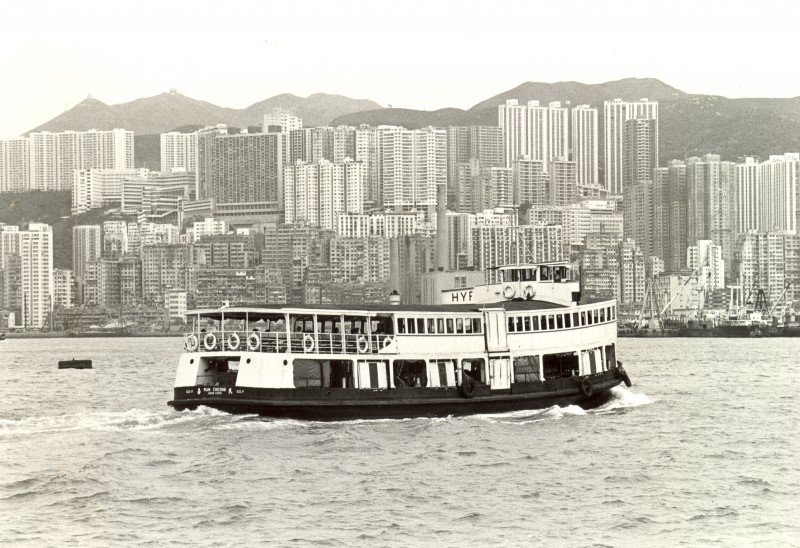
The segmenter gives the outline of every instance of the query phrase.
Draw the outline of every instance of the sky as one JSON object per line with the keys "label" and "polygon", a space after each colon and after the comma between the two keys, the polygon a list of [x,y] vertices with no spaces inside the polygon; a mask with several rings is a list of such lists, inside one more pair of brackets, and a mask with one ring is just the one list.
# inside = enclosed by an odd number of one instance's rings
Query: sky
{"label": "sky", "polygon": [[800,80],[797,76],[797,24],[800,2],[770,0],[752,1],[674,0],[658,2],[611,0],[446,1],[428,0],[379,1],[229,0],[220,1],[80,0],[3,0],[0,39],[0,138],[15,137],[49,120],[90,96],[111,105],[160,94],[174,87],[183,95],[225,107],[242,108],[278,94],[289,93],[304,97],[317,92],[340,94],[396,107],[432,110],[447,107],[466,108],[527,81],[576,81],[592,84],[632,77],[654,77],[685,92],[738,97],[800,97]]}

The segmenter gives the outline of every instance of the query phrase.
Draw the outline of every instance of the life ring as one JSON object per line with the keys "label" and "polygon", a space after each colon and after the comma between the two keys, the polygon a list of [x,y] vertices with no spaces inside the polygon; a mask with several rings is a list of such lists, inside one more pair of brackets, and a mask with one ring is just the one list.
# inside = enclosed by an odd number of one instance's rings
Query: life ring
{"label": "life ring", "polygon": [[258,334],[254,332],[249,335],[247,345],[248,350],[252,351],[256,351],[260,348],[261,344],[260,338]]}
{"label": "life ring", "polygon": [[535,287],[531,284],[527,284],[523,289],[523,294],[527,300],[531,299],[535,296],[536,292]]}
{"label": "life ring", "polygon": [[216,337],[213,333],[209,333],[204,336],[203,342],[204,348],[209,351],[214,350],[218,341]]}
{"label": "life ring", "polygon": [[583,379],[580,384],[580,389],[582,394],[587,398],[592,396],[594,389],[592,384],[589,379]]}
{"label": "life ring", "polygon": [[382,344],[382,348],[385,349],[393,342],[393,337],[389,336],[385,337]]}
{"label": "life ring", "polygon": [[238,334],[234,332],[229,336],[227,341],[229,350],[238,350],[239,346],[241,342],[240,338]]}
{"label": "life ring", "polygon": [[459,391],[464,398],[470,399],[474,397],[476,387],[476,383],[474,379],[469,375],[463,374],[462,382],[459,387]]}
{"label": "life ring", "polygon": [[369,343],[367,339],[362,335],[357,338],[357,348],[358,352],[363,354],[367,352],[369,348]]}
{"label": "life ring", "polygon": [[505,286],[503,290],[503,294],[504,298],[511,300],[515,295],[516,291],[513,285],[510,284]]}
{"label": "life ring", "polygon": [[185,343],[187,350],[191,352],[197,349],[199,345],[199,341],[196,335],[191,334],[186,337]]}
{"label": "life ring", "polygon": [[313,337],[309,334],[305,334],[303,338],[303,348],[304,352],[309,353],[314,351],[315,342]]}

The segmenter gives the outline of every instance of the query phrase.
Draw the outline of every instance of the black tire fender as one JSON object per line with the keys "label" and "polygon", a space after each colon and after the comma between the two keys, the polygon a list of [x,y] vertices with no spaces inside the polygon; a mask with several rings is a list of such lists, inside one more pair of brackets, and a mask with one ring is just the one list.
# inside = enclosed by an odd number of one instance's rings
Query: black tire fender
{"label": "black tire fender", "polygon": [[594,391],[594,387],[589,379],[583,379],[580,383],[580,390],[583,395],[588,398],[592,396]]}
{"label": "black tire fender", "polygon": [[474,379],[468,375],[463,375],[462,381],[459,387],[459,391],[464,398],[470,399],[474,397],[476,387],[476,383]]}

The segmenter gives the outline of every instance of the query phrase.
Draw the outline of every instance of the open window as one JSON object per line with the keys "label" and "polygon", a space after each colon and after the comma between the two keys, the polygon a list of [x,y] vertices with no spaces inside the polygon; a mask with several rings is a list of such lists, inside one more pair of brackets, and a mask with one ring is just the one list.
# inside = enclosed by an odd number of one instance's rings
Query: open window
{"label": "open window", "polygon": [[395,360],[393,363],[393,381],[395,387],[424,387],[428,385],[427,373],[427,369],[425,360]]}
{"label": "open window", "polygon": [[529,382],[540,381],[540,372],[539,355],[530,355],[528,356],[518,356],[514,358],[514,383]]}
{"label": "open window", "polygon": [[542,362],[545,380],[569,377],[579,374],[579,357],[577,352],[568,353],[548,354],[543,356]]}
{"label": "open window", "polygon": [[462,359],[462,373],[469,376],[479,383],[486,384],[487,381],[485,360],[481,358]]}

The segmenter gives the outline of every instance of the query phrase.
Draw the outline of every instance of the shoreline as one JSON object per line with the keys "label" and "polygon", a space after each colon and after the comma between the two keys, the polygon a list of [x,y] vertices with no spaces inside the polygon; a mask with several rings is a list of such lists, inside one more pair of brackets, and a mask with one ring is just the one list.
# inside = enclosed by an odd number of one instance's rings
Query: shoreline
{"label": "shoreline", "polygon": [[75,339],[85,338],[92,339],[117,338],[146,337],[183,337],[183,332],[135,332],[123,334],[90,334],[74,334],[70,335],[65,332],[5,332],[6,339],[56,338]]}

